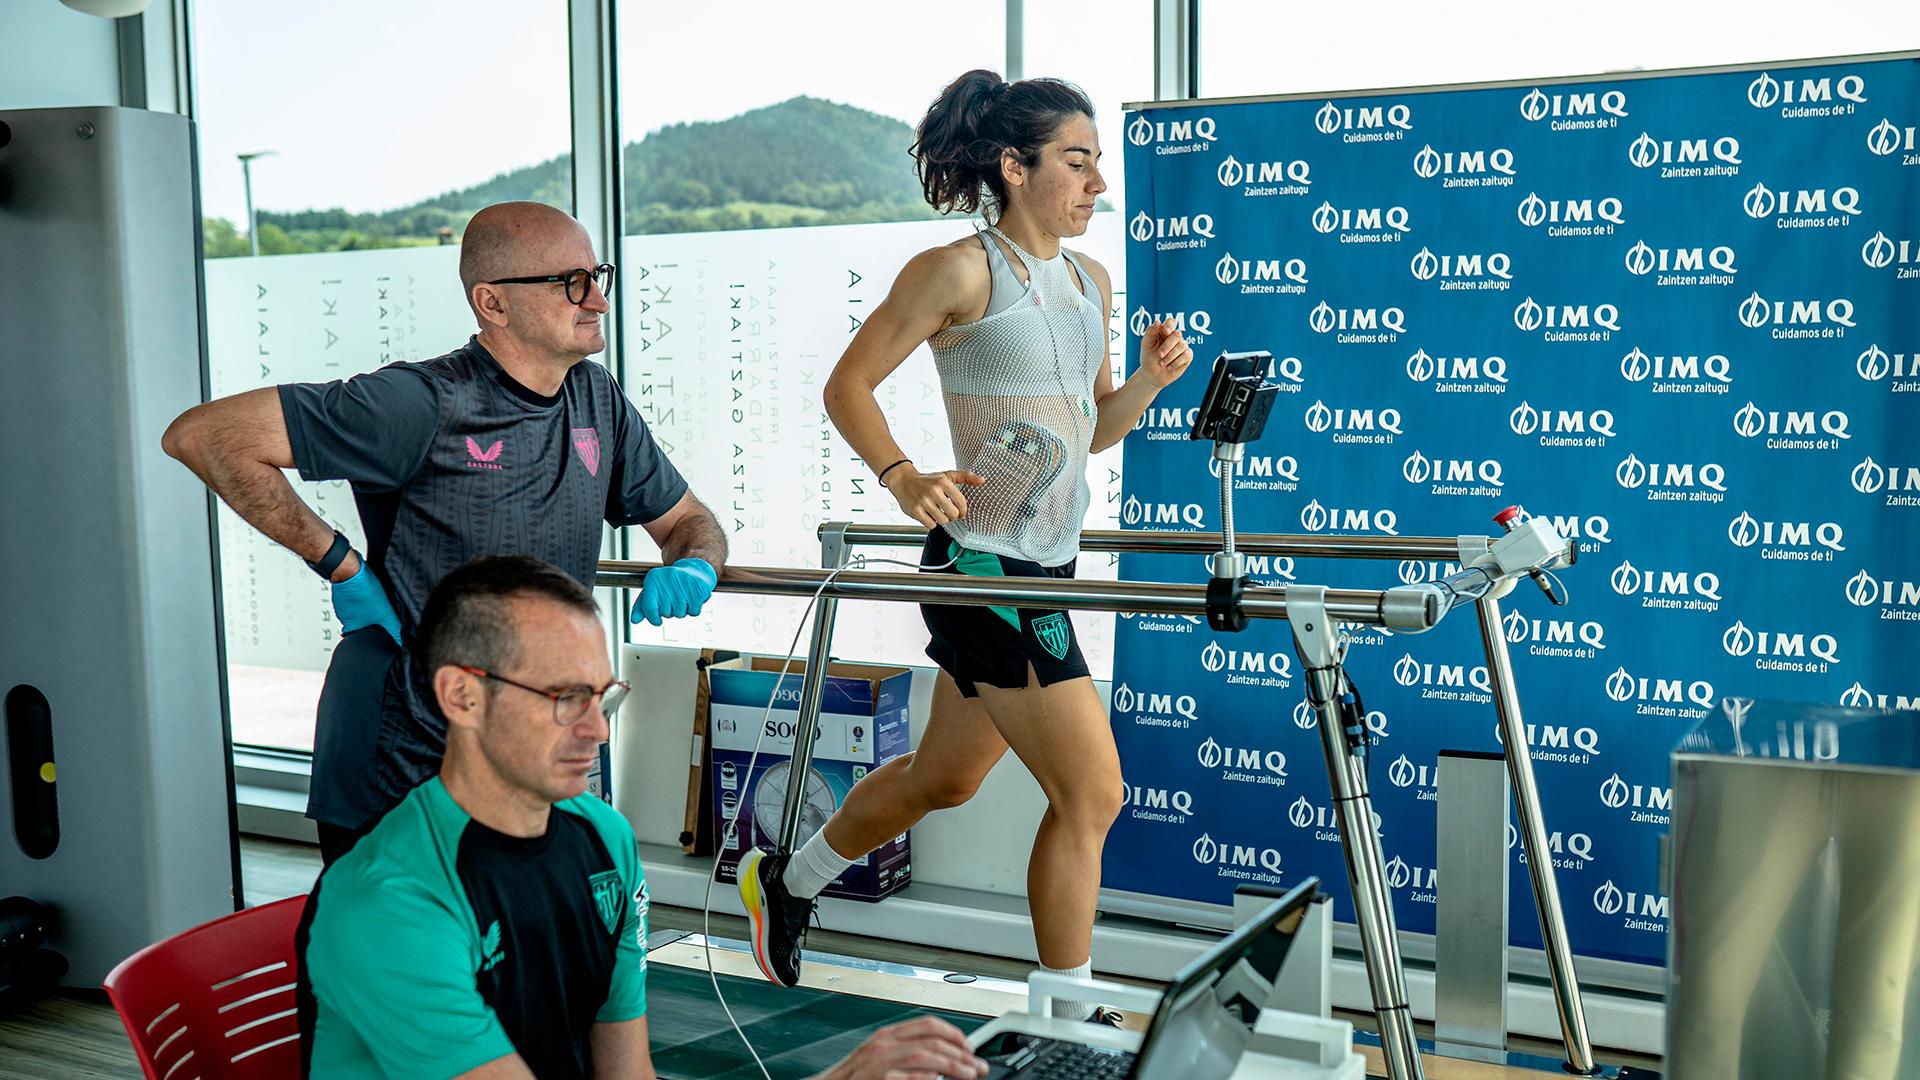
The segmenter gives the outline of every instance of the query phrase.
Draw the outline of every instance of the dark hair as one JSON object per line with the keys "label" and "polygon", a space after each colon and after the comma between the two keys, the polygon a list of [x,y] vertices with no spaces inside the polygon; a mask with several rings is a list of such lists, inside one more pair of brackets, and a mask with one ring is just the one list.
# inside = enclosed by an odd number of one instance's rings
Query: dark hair
{"label": "dark hair", "polygon": [[992,71],[977,69],[965,73],[948,85],[931,105],[917,129],[915,144],[910,148],[927,202],[939,211],[971,213],[988,204],[998,217],[1007,196],[1000,165],[1003,151],[1011,148],[1028,168],[1038,165],[1041,149],[1075,114],[1093,118],[1093,105],[1082,90],[1064,81],[1047,78],[1027,79],[1008,84]]}
{"label": "dark hair", "polygon": [[444,665],[473,665],[494,672],[513,665],[519,658],[519,638],[508,603],[515,598],[543,598],[597,618],[600,613],[590,590],[576,579],[549,563],[525,555],[477,557],[447,574],[433,589],[424,607],[419,630],[420,652],[424,658],[428,677]]}

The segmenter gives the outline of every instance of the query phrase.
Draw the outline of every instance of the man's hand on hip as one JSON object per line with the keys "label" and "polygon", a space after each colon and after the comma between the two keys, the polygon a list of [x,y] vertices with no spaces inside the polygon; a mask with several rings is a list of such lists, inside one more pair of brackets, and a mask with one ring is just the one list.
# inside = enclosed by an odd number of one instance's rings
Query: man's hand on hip
{"label": "man's hand on hip", "polygon": [[689,557],[649,572],[644,580],[641,597],[634,604],[630,618],[636,624],[644,620],[656,626],[662,625],[664,619],[699,615],[705,602],[713,593],[717,583],[717,574],[712,565],[702,559]]}
{"label": "man's hand on hip", "polygon": [[396,613],[380,582],[362,562],[358,569],[349,577],[332,585],[332,603],[346,633],[377,624],[387,631],[397,645],[402,644],[400,624]]}

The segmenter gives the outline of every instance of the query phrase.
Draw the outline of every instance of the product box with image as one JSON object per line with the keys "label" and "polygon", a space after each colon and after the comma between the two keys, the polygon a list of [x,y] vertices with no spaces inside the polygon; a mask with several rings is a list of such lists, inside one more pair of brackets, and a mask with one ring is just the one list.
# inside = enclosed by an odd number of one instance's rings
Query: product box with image
{"label": "product box with image", "polygon": [[[790,761],[806,664],[795,659],[781,680],[782,660],[776,658],[742,658],[712,665],[707,672],[710,683],[709,724],[716,826],[726,850],[720,865],[720,881],[733,883],[740,855],[752,847],[774,848],[777,844],[791,772]],[[833,663],[826,681],[811,767],[806,777],[798,843],[807,841],[841,805],[851,787],[873,769],[908,752],[911,673],[906,668]],[[883,898],[908,884],[911,871],[908,835],[902,834],[860,859],[827,888],[823,895],[871,901]]]}

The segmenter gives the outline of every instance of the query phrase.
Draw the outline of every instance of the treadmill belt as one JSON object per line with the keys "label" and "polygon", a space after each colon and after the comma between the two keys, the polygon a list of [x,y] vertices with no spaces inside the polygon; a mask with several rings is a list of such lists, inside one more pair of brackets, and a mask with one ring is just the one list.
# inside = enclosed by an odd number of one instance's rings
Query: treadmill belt
{"label": "treadmill belt", "polygon": [[[783,989],[763,981],[720,975],[720,981],[728,1003],[775,1080],[800,1080],[831,1067],[879,1027],[931,1013],[968,1032],[986,1023],[987,1018],[804,988]],[[715,998],[708,974],[703,970],[661,965],[650,965],[647,971],[647,1017],[654,1065],[663,1080],[758,1080],[760,1073]]]}

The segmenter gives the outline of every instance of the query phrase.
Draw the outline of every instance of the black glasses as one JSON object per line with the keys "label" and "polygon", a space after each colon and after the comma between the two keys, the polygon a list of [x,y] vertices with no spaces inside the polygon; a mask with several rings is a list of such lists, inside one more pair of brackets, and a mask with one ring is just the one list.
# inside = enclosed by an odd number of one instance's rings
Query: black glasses
{"label": "black glasses", "polygon": [[599,698],[601,713],[609,718],[616,712],[631,689],[630,682],[615,680],[599,690],[584,686],[571,687],[558,691],[545,690],[518,682],[477,667],[458,665],[459,669],[475,676],[499,682],[549,699],[553,702],[554,722],[559,726],[570,727],[586,717],[594,699]]}
{"label": "black glasses", "polygon": [[577,305],[583,304],[590,294],[589,281],[597,284],[603,296],[610,299],[613,291],[616,268],[614,264],[603,263],[593,269],[578,268],[559,274],[505,278],[484,282],[488,284],[540,284],[563,283],[568,300]]}

